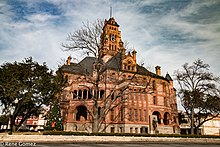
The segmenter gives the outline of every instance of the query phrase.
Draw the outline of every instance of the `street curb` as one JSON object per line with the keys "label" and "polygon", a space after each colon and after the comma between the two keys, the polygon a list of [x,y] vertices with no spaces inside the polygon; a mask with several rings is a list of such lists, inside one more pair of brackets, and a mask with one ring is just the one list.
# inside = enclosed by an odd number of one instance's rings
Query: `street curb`
{"label": "street curb", "polygon": [[75,136],[55,135],[0,135],[0,142],[26,142],[45,143],[94,143],[132,143],[147,143],[145,142],[152,143],[162,143],[160,142],[167,143],[172,143],[199,144],[208,144],[206,143],[215,144],[220,144],[220,139],[212,138],[184,138],[164,137],[145,137],[117,136]]}

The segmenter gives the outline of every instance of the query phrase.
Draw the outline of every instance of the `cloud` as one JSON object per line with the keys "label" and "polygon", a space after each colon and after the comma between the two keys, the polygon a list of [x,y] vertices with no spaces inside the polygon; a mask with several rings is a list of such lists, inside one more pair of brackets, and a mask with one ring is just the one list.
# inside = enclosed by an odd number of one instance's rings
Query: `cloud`
{"label": "cloud", "polygon": [[80,28],[83,22],[88,21],[93,22],[98,18],[109,18],[109,7],[113,6],[113,15],[120,26],[123,41],[129,41],[129,47],[137,50],[138,60],[139,63],[144,61],[146,66],[154,67],[159,64],[162,68],[162,74],[164,75],[168,72],[172,75],[174,71],[179,68],[186,62],[192,62],[198,58],[202,59],[207,63],[211,65],[211,70],[218,75],[220,72],[219,60],[220,52],[219,48],[220,44],[220,17],[219,13],[220,3],[218,0],[197,0],[193,1],[189,0],[180,1],[166,0],[129,1],[125,0],[106,0],[102,1],[96,0],[84,0],[80,1],[76,0],[44,0],[40,1],[30,0],[10,0],[10,1],[0,1],[0,17],[1,21],[0,28],[0,63],[9,62],[16,60],[20,61],[24,58],[32,55],[36,61],[48,63],[49,67],[55,69],[60,59],[66,58],[70,53],[73,57],[75,53],[61,51],[61,43],[65,41],[68,33],[72,32],[76,29]]}

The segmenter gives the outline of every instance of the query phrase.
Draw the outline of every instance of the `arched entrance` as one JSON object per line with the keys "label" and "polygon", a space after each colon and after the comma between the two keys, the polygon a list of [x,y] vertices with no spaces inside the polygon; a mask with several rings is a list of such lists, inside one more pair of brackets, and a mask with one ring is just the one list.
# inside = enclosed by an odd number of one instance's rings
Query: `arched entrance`
{"label": "arched entrance", "polygon": [[161,124],[161,115],[158,111],[154,111],[152,115],[153,115],[157,116],[157,120],[158,124]]}
{"label": "arched entrance", "polygon": [[76,121],[88,120],[87,119],[87,108],[84,106],[78,106],[76,109]]}
{"label": "arched entrance", "polygon": [[163,118],[164,125],[168,125],[169,123],[169,118],[170,116],[168,112],[165,112],[164,115],[164,120]]}

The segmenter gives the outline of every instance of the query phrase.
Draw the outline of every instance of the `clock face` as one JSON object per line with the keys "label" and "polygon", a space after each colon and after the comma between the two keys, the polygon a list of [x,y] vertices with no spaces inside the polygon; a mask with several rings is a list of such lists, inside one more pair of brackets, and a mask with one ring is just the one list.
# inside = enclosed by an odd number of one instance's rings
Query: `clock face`
{"label": "clock face", "polygon": [[115,36],[113,35],[111,35],[111,41],[114,42],[115,40]]}

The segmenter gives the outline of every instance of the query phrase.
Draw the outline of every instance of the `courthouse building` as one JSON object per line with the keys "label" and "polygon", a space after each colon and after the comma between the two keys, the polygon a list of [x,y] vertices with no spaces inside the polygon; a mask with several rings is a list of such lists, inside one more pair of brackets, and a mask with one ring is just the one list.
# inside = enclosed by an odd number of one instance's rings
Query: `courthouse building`
{"label": "courthouse building", "polygon": [[[105,132],[124,133],[167,133],[165,134],[179,133],[178,116],[176,98],[176,91],[173,85],[173,81],[168,73],[164,76],[161,75],[161,66],[155,66],[155,73],[151,72],[141,65],[137,64],[137,53],[135,50],[131,52],[127,52],[124,46],[119,29],[119,26],[112,16],[109,20],[105,20],[103,31],[100,37],[100,48],[99,55],[102,61],[102,63],[105,67],[100,78],[105,80],[99,82],[99,91],[98,96],[100,100],[99,104],[101,109],[104,105],[103,100],[110,97],[107,97],[115,87],[122,87],[122,85],[127,85],[127,94],[121,95],[127,99],[121,103],[123,103],[123,109],[116,107],[108,113],[105,119],[105,125],[106,126]],[[97,75],[94,68],[96,62],[96,58],[87,56],[81,61],[77,63],[71,61],[71,57],[68,57],[66,64],[61,68],[68,80],[69,85],[64,90],[61,100],[61,112],[64,119],[64,131],[87,131],[91,132],[91,125],[92,121],[87,110],[93,105],[93,99],[91,89],[91,81],[89,84],[87,76],[94,77]],[[117,79],[121,81],[119,85],[115,86]],[[116,119],[115,120],[116,116],[121,116]]]}

